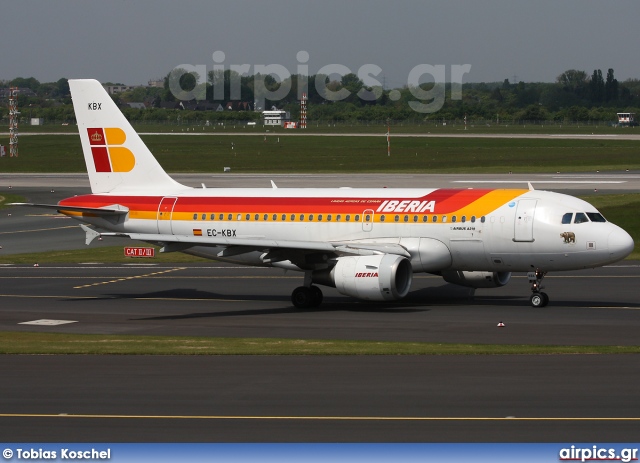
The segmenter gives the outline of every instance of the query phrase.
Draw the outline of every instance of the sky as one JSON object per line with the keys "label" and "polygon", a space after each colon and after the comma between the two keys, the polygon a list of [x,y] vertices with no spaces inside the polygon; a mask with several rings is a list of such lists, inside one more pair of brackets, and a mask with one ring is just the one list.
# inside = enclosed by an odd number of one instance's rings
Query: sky
{"label": "sky", "polygon": [[279,65],[279,72],[316,74],[320,70],[350,71],[360,75],[370,86],[378,82],[388,88],[397,88],[411,83],[412,76],[441,75],[427,70],[436,68],[444,72],[446,81],[460,79],[464,82],[501,82],[505,79],[529,82],[554,82],[558,75],[569,69],[583,70],[591,75],[594,69],[601,69],[604,76],[610,67],[619,81],[640,77],[639,40],[640,1],[635,0],[353,0],[99,0],[0,0],[0,81],[20,77],[34,77],[44,83],[63,78],[91,78],[129,85],[141,85],[164,76],[179,65],[204,66],[208,72],[215,65],[224,67],[248,65],[249,74],[255,74],[256,66]]}

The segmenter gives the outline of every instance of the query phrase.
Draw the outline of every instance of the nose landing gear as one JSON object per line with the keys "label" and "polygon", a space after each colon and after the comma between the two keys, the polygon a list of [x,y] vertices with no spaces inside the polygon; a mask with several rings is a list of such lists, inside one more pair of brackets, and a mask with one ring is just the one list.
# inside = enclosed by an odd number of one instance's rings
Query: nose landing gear
{"label": "nose landing gear", "polygon": [[531,284],[532,295],[530,297],[530,302],[532,306],[538,308],[547,306],[549,299],[548,295],[540,290],[544,288],[541,283],[543,279],[547,272],[544,272],[538,269],[534,272],[528,272],[527,276],[529,281]]}

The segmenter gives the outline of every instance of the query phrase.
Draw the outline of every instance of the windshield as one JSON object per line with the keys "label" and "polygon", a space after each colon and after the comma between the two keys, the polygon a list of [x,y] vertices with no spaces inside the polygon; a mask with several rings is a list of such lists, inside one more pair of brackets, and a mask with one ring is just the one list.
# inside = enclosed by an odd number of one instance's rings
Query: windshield
{"label": "windshield", "polygon": [[593,222],[606,222],[606,220],[600,213],[594,212],[590,212],[592,213],[587,213],[588,218]]}

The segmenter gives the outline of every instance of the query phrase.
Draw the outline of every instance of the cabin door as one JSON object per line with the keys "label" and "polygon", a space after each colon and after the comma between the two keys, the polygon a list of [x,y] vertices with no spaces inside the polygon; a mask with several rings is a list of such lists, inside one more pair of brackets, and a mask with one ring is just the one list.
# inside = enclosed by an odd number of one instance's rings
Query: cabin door
{"label": "cabin door", "polygon": [[163,197],[159,205],[157,216],[157,226],[159,234],[172,234],[172,228],[171,223],[173,210],[177,201],[177,197]]}
{"label": "cabin door", "polygon": [[535,211],[537,200],[529,199],[524,199],[518,201],[515,217],[514,230],[514,241],[519,242],[534,242],[533,231],[533,227]]}

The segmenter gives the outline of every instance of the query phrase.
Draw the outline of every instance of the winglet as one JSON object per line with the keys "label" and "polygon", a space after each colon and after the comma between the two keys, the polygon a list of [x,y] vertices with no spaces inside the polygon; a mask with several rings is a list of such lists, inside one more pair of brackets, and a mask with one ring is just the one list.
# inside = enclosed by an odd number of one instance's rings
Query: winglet
{"label": "winglet", "polygon": [[277,189],[278,188],[273,180],[271,180],[271,184],[273,189]]}
{"label": "winglet", "polygon": [[534,188],[532,184],[530,183],[532,182],[528,182],[528,186],[530,191],[534,191]]}
{"label": "winglet", "polygon": [[89,227],[83,224],[80,225],[80,226],[86,234],[86,238],[85,242],[87,246],[88,245],[96,238],[100,237],[101,235],[100,233]]}

